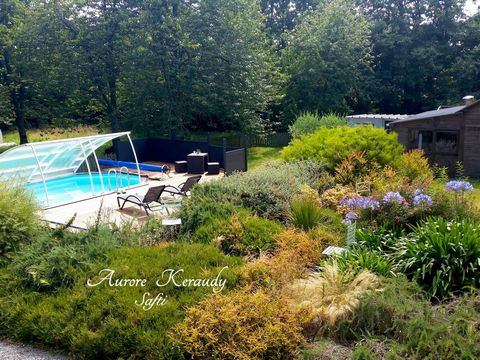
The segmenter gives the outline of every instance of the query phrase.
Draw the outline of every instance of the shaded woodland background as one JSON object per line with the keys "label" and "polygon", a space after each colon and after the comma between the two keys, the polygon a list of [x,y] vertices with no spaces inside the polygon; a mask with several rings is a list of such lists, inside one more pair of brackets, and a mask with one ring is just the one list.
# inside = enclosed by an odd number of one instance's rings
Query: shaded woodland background
{"label": "shaded woodland background", "polygon": [[306,111],[344,114],[370,112],[411,114],[449,104],[459,103],[465,94],[480,96],[480,16],[467,17],[464,11],[465,1],[442,0],[305,0],[301,1],[267,0],[102,0],[3,0],[0,4],[0,127],[5,130],[18,128],[22,142],[27,141],[25,129],[53,126],[67,127],[80,124],[95,125],[115,131],[127,129],[139,136],[158,136],[199,131],[241,131],[247,133],[283,132],[299,113]]}

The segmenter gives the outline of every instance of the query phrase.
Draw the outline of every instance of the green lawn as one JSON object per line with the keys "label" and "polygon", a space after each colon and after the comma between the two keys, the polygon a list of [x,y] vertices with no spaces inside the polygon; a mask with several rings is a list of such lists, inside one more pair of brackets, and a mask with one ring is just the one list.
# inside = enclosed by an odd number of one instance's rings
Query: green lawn
{"label": "green lawn", "polygon": [[[33,129],[27,130],[27,134],[29,142],[37,142],[41,141],[54,140],[77,137],[93,135],[99,134],[99,130],[97,128],[90,126],[82,126],[84,125],[71,128],[61,129],[63,128],[41,129]],[[17,131],[10,131],[3,134],[3,142],[13,142],[19,145],[19,135]]]}
{"label": "green lawn", "polygon": [[280,153],[283,148],[263,147],[253,147],[248,149],[248,169],[250,170],[254,169],[258,167],[266,162],[280,158]]}

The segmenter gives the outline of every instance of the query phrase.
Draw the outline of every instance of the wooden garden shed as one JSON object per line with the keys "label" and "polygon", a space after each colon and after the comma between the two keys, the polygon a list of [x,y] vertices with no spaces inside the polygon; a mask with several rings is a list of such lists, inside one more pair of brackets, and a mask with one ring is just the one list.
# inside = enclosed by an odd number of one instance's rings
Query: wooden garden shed
{"label": "wooden garden shed", "polygon": [[407,149],[422,149],[428,157],[432,163],[447,167],[452,175],[455,170],[455,164],[458,160],[463,163],[466,175],[474,177],[480,177],[480,101],[475,101],[473,96],[464,97],[465,105],[439,109],[409,116],[405,119],[399,120],[390,124],[391,129],[397,133],[399,142]]}

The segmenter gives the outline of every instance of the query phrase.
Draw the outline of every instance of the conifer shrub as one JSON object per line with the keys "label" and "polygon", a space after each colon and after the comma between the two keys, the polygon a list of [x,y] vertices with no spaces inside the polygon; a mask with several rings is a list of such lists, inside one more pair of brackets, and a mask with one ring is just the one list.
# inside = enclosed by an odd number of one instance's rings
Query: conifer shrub
{"label": "conifer shrub", "polygon": [[407,177],[411,180],[428,181],[432,181],[433,177],[433,171],[429,164],[428,160],[425,155],[423,151],[417,149],[415,150],[411,150],[401,155],[396,165],[397,170],[399,175]]}
{"label": "conifer shrub", "polygon": [[39,230],[30,244],[26,245],[13,259],[11,266],[13,272],[24,287],[38,291],[52,292],[64,287],[71,287],[77,278],[87,272],[107,262],[109,253],[113,248],[137,243],[136,234],[129,232],[129,236],[124,236],[121,229],[113,230],[108,226],[91,227],[85,232],[71,232],[62,227],[53,230],[46,228]]}
{"label": "conifer shrub", "polygon": [[322,252],[328,241],[323,241],[323,237],[312,237],[304,232],[292,229],[287,229],[276,235],[277,251],[271,256],[265,256],[253,262],[248,263],[242,267],[241,276],[243,282],[257,286],[280,287],[308,273],[310,267],[317,265],[322,257]]}
{"label": "conifer shrub", "polygon": [[23,244],[29,243],[37,230],[39,226],[39,220],[36,212],[38,208],[33,195],[19,185],[0,181],[0,266],[4,265],[10,261],[12,254],[19,250]]}
{"label": "conifer shrub", "polygon": [[300,139],[294,139],[282,152],[282,158],[287,161],[298,160],[314,160],[319,161],[325,164],[328,170],[333,171],[338,164],[351,152],[363,152],[365,159],[372,164],[376,164],[382,166],[397,162],[403,150],[402,146],[398,143],[396,133],[386,133],[385,130],[371,127],[338,127],[330,129],[323,128],[311,135],[305,136]]}
{"label": "conifer shrub", "polygon": [[241,217],[237,215],[233,215],[221,235],[216,239],[219,246],[225,253],[233,255],[258,256],[264,252],[272,252],[277,246],[275,239],[276,235],[281,231],[282,227],[276,222],[256,216]]}
{"label": "conifer shrub", "polygon": [[[184,279],[215,279],[221,271],[221,279],[226,280],[222,293],[234,288],[238,282],[238,269],[243,262],[242,258],[227,256],[211,245],[177,243],[159,247],[121,247],[108,252],[108,262],[82,274],[70,288],[62,288],[54,293],[40,293],[25,288],[0,277],[0,336],[24,342],[38,342],[55,349],[69,352],[82,359],[183,359],[185,354],[166,335],[184,318],[186,307],[192,306],[208,295],[213,294],[213,288],[206,286],[178,286],[172,282],[163,287],[157,287],[156,280],[164,284],[170,276],[162,273],[167,269],[184,270],[175,276],[176,283],[181,285]],[[146,286],[109,286],[106,281],[95,287],[86,286],[88,278],[95,284],[101,279],[99,272],[102,268],[114,269],[113,281],[123,279],[147,279]],[[154,305],[149,309],[144,299],[152,300],[157,296],[163,296],[167,301],[162,305]]]}
{"label": "conifer shrub", "polygon": [[171,339],[178,340],[184,350],[193,358],[226,359],[292,359],[298,357],[299,347],[304,341],[296,313],[290,309],[287,303],[284,299],[272,296],[261,290],[253,292],[247,288],[227,294],[218,294],[208,297],[196,305],[188,308],[186,317],[171,333]]}

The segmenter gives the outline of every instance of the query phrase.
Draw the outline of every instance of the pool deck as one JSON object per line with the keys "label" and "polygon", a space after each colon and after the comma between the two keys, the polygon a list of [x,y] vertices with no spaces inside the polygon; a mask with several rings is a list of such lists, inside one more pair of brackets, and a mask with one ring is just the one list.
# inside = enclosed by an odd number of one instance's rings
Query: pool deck
{"label": "pool deck", "polygon": [[[130,203],[126,204],[123,210],[119,209],[117,203],[117,193],[111,193],[97,197],[39,211],[41,218],[53,226],[60,224],[67,224],[74,218],[71,224],[73,229],[84,229],[94,224],[98,221],[105,223],[114,223],[118,225],[127,224],[132,224],[132,226],[138,226],[149,219],[144,210],[138,206]],[[150,177],[147,184],[127,190],[126,193],[121,195],[123,197],[133,194],[144,195],[150,187],[161,185],[170,185],[177,186],[185,181],[191,174],[177,174],[172,171],[170,178],[165,175],[160,177],[158,174],[142,171],[142,175],[147,175]],[[222,173],[219,175],[204,175],[199,183],[201,183],[209,181],[223,177]],[[165,210],[157,210],[149,217],[167,217],[168,215]]]}

